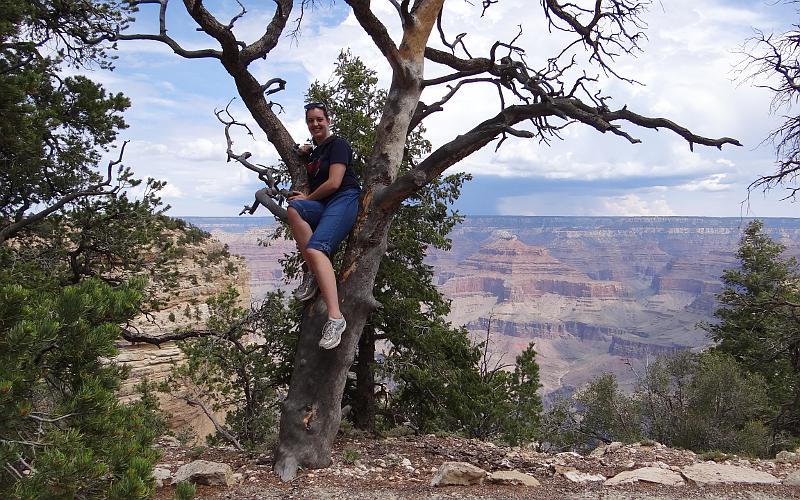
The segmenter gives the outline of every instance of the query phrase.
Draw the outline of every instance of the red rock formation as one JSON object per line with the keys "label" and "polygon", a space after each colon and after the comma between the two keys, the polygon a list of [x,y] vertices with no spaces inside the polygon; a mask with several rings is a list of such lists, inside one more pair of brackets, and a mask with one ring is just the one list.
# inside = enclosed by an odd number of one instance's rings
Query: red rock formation
{"label": "red rock formation", "polygon": [[475,253],[466,259],[453,270],[453,277],[445,282],[443,289],[450,297],[464,294],[487,293],[497,296],[498,302],[508,301],[521,302],[547,294],[554,294],[563,296],[605,299],[616,299],[624,296],[624,288],[620,282],[594,280],[551,256],[545,248],[527,245],[508,233],[501,232],[494,240],[483,246]]}

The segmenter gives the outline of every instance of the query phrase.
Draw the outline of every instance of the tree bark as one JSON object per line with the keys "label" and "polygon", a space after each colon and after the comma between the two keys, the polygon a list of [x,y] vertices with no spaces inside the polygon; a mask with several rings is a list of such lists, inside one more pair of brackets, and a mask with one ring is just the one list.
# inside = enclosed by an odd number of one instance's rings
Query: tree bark
{"label": "tree bark", "polygon": [[339,346],[331,350],[321,349],[318,344],[327,313],[324,303],[319,296],[304,312],[289,391],[282,405],[278,445],[275,455],[274,470],[284,482],[294,479],[298,467],[323,468],[331,464],[331,450],[341,419],[341,402],[348,371],[353,362],[359,337],[369,315],[377,305],[372,296],[372,289],[382,255],[385,251],[388,231],[388,217],[372,217],[372,224],[364,224],[356,236],[352,237],[344,263],[350,262],[346,276],[338,283],[342,312],[348,323]]}

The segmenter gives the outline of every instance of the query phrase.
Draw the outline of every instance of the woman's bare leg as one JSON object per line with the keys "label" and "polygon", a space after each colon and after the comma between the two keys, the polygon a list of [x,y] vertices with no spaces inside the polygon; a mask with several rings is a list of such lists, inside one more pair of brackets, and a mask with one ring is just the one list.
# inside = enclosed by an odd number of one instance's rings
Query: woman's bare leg
{"label": "woman's bare leg", "polygon": [[305,262],[313,273],[317,281],[322,297],[326,304],[329,317],[334,319],[342,317],[338,302],[338,292],[334,269],[330,260],[326,254],[318,250],[305,248],[313,232],[310,226],[293,207],[289,207],[288,212],[288,221],[294,238]]}
{"label": "woman's bare leg", "polygon": [[329,318],[336,319],[343,317],[339,308],[337,286],[335,274],[331,261],[324,252],[311,248],[307,248],[303,253],[305,259],[315,276],[322,296],[326,304]]}
{"label": "woman's bare leg", "polygon": [[304,254],[308,242],[313,232],[310,226],[293,207],[288,207],[288,221],[291,231],[299,250]]}

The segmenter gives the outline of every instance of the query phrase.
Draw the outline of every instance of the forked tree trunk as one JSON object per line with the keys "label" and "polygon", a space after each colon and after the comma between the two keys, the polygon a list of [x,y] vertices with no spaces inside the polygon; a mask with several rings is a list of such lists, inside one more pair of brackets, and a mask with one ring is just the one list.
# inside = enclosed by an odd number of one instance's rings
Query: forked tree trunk
{"label": "forked tree trunk", "polygon": [[[368,34],[392,68],[392,81],[367,165],[366,181],[358,221],[350,237],[339,282],[339,293],[348,325],[340,346],[327,352],[317,345],[327,313],[321,298],[308,306],[303,318],[289,393],[283,405],[274,468],[284,481],[294,477],[298,467],[319,468],[331,464],[330,452],[341,418],[341,400],[348,370],[352,364],[357,343],[370,313],[378,306],[372,294],[379,264],[385,251],[389,224],[400,203],[455,163],[484,147],[503,133],[526,138],[545,137],[544,132],[555,134],[560,128],[549,129],[548,117],[581,122],[603,133],[610,131],[634,143],[640,142],[619,127],[620,121],[651,129],[666,128],[682,136],[691,146],[699,144],[721,148],[723,144],[741,145],[737,140],[725,137],[714,139],[699,136],[668,120],[638,115],[625,107],[612,112],[599,95],[588,104],[573,95],[582,85],[580,78],[571,94],[566,96],[559,75],[539,75],[530,79],[524,61],[510,57],[521,52],[518,48],[496,42],[491,49],[491,58],[460,58],[445,51],[425,48],[445,0],[418,0],[394,4],[402,18],[402,42],[397,44],[382,21],[372,12],[369,0],[346,0],[363,31]],[[184,0],[186,10],[202,30],[220,43],[217,49],[186,50],[167,34],[165,17],[167,1],[137,3],[161,3],[159,34],[118,34],[114,40],[157,40],[170,46],[173,51],[186,58],[217,58],[234,79],[240,97],[285,163],[295,190],[307,185],[306,173],[292,136],[279,119],[266,97],[282,89],[286,82],[276,77],[263,84],[247,69],[252,62],[265,56],[276,46],[291,15],[293,0],[274,0],[279,6],[261,38],[249,45],[240,42],[233,33],[233,25],[243,12],[226,25],[215,18],[200,1]],[[506,107],[501,96],[502,110],[434,151],[404,176],[397,178],[409,130],[430,114],[441,109],[463,83],[487,81],[508,85],[518,97],[523,87],[533,99],[523,98],[526,103]],[[595,50],[593,58],[606,68],[599,57],[608,43],[630,53],[623,43],[630,41],[635,49],[639,33],[597,37],[597,16],[585,27],[572,12],[573,5],[549,0],[543,3],[550,28],[562,20]],[[639,4],[621,7],[622,1],[601,10],[612,24],[638,20]],[[423,87],[448,84],[450,90],[440,101],[417,108]],[[426,57],[456,72],[423,82],[423,62]],[[228,156],[262,175],[269,174],[246,161],[250,154],[234,155],[229,148]],[[512,128],[517,123],[531,119],[540,134]],[[500,46],[509,49],[509,55],[496,61],[495,52]],[[553,86],[562,88],[553,96]],[[264,206],[276,208],[267,201]]]}
{"label": "forked tree trunk", "polygon": [[[298,467],[311,468],[329,467],[331,460],[331,450],[341,419],[341,403],[348,371],[353,363],[356,347],[368,317],[377,305],[372,296],[372,289],[382,255],[385,251],[389,217],[386,221],[369,233],[373,238],[365,239],[358,237],[352,238],[361,251],[349,248],[345,261],[346,276],[339,283],[341,310],[347,321],[347,328],[338,347],[331,350],[321,349],[318,344],[327,313],[324,303],[319,296],[304,312],[291,381],[287,397],[282,406],[278,447],[275,454],[274,470],[285,482],[294,479]],[[367,248],[363,248],[363,243],[373,243]]]}
{"label": "forked tree trunk", "polygon": [[[369,2],[361,0],[348,0],[357,19],[373,38],[381,41],[382,51],[392,67],[393,77],[381,118],[376,130],[374,147],[367,162],[365,186],[361,201],[359,216],[348,243],[338,287],[342,312],[348,323],[340,345],[331,351],[321,350],[317,344],[327,314],[322,300],[318,298],[304,313],[294,368],[288,394],[282,406],[278,448],[275,455],[274,471],[285,481],[293,479],[298,467],[313,468],[327,467],[331,461],[330,452],[341,420],[341,402],[348,371],[353,362],[355,350],[369,314],[378,306],[372,293],[381,259],[386,250],[389,223],[405,195],[398,195],[387,188],[395,181],[403,156],[409,129],[422,89],[424,54],[427,41],[444,0],[419,0],[405,18],[402,42],[397,47],[369,8]],[[418,188],[429,180],[419,177],[415,182]]]}

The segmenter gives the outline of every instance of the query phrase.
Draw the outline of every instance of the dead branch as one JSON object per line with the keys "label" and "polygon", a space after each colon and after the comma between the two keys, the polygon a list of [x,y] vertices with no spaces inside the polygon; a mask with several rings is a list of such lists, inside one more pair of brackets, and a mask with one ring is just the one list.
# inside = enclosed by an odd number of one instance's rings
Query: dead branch
{"label": "dead branch", "polygon": [[[646,117],[632,112],[625,107],[619,110],[611,111],[604,107],[592,107],[577,99],[560,97],[551,99],[547,102],[509,106],[493,117],[483,122],[434,151],[414,169],[396,180],[374,201],[381,209],[390,210],[448,168],[469,155],[480,149],[503,133],[508,133],[514,125],[526,120],[545,120],[550,117],[579,122],[592,127],[601,132],[609,132],[623,137],[633,144],[641,142],[621,129],[615,122],[622,121],[644,128],[657,129],[661,128],[669,130],[684,138],[689,144],[690,148],[697,144],[719,148],[726,144],[742,146],[738,140],[727,137],[715,139],[699,136],[667,119]],[[538,133],[543,134],[550,129],[540,129]]]}
{"label": "dead branch", "polygon": [[208,408],[201,400],[192,398],[187,396],[182,396],[178,398],[181,399],[191,406],[199,406],[201,409],[213,424],[216,431],[228,441],[239,451],[245,451],[244,449],[237,439],[220,424]]}
{"label": "dead branch", "polygon": [[168,46],[177,54],[182,57],[190,59],[203,58],[209,58],[222,59],[222,51],[211,49],[188,50],[184,48],[175,40],[167,34],[166,21],[166,15],[168,0],[132,0],[130,5],[135,6],[150,4],[159,4],[159,34],[125,34],[118,32],[111,36],[106,36],[110,41],[125,40],[143,40],[156,41],[164,44]]}
{"label": "dead branch", "polygon": [[[254,203],[250,206],[245,206],[240,215],[245,213],[254,214],[260,204],[265,206],[274,216],[283,221],[287,221],[288,215],[287,210],[280,206],[281,201],[289,197],[289,192],[284,189],[280,189],[275,178],[276,170],[256,165],[248,160],[253,155],[249,152],[238,154],[233,152],[233,142],[230,132],[231,126],[239,126],[244,128],[250,136],[254,136],[247,125],[235,120],[230,112],[229,108],[233,100],[231,100],[224,110],[215,110],[215,114],[218,120],[225,125],[224,131],[227,144],[227,161],[235,160],[246,168],[258,174],[258,178],[268,186],[256,192]],[[279,85],[286,83],[279,79],[272,79],[278,81]],[[222,113],[227,115],[227,119],[223,118]]]}
{"label": "dead branch", "polygon": [[81,198],[93,196],[105,196],[114,195],[120,191],[120,185],[110,189],[104,189],[110,186],[113,178],[113,168],[117,165],[121,163],[124,153],[125,148],[129,141],[124,141],[117,159],[109,161],[105,180],[89,187],[68,193],[52,204],[38,212],[24,217],[24,213],[31,206],[25,203],[18,211],[14,222],[0,228],[0,245],[12,238],[25,228],[35,223],[60,210],[69,203]]}

